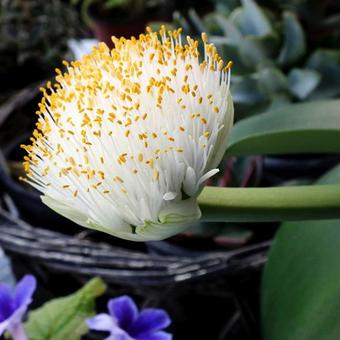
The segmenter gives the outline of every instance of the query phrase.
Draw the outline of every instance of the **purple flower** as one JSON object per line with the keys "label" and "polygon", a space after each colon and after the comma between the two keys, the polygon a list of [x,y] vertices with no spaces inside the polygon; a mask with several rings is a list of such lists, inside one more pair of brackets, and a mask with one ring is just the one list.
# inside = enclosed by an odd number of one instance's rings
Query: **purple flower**
{"label": "purple flower", "polygon": [[32,296],[36,288],[36,279],[31,275],[25,275],[13,290],[8,284],[0,283],[0,337],[6,330],[10,332],[14,340],[22,340],[27,339],[22,324],[22,319],[28,307],[32,300]]}
{"label": "purple flower", "polygon": [[160,309],[144,309],[139,313],[136,305],[132,299],[128,296],[122,296],[120,297],[109,300],[108,305],[109,314],[102,313],[90,319],[86,320],[88,327],[92,330],[109,332],[110,336],[105,339],[107,340],[172,340],[172,335],[161,330],[167,327],[171,322],[167,313]]}

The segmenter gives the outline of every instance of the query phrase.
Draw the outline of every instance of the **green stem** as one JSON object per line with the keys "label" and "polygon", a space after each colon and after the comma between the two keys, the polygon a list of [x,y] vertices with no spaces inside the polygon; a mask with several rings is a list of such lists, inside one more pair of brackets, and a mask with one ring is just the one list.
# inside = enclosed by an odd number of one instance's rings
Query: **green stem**
{"label": "green stem", "polygon": [[202,213],[202,221],[239,222],[260,222],[283,221],[301,220],[334,219],[340,218],[340,184],[334,185],[320,185],[285,187],[257,188],[232,188],[206,187],[198,198],[198,200]]}

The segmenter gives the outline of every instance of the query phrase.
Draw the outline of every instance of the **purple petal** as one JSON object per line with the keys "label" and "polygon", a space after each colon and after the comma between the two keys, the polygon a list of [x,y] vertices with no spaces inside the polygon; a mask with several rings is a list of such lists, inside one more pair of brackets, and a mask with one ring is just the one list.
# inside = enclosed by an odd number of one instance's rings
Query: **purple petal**
{"label": "purple petal", "polygon": [[15,291],[15,308],[18,308],[22,306],[28,306],[32,299],[32,296],[36,288],[37,283],[35,277],[31,275],[25,275],[20,281],[17,285]]}
{"label": "purple petal", "polygon": [[146,309],[141,312],[139,316],[133,324],[128,330],[128,332],[131,336],[141,338],[144,336],[150,335],[152,333],[160,330],[167,327],[171,322],[169,317],[167,313],[160,309]]}
{"label": "purple petal", "polygon": [[140,340],[172,340],[172,334],[165,332],[159,331],[161,332],[158,332],[148,335],[144,337],[138,337],[135,339]]}
{"label": "purple petal", "polygon": [[99,314],[92,318],[88,319],[86,319],[86,323],[89,328],[89,329],[97,331],[106,331],[112,333],[117,326],[115,320],[108,314],[101,313],[103,314]]}
{"label": "purple petal", "polygon": [[118,334],[116,333],[112,334],[108,337],[103,340],[136,340],[132,338],[126,333],[127,332],[121,331],[124,333]]}
{"label": "purple petal", "polygon": [[136,319],[138,315],[138,310],[133,300],[128,296],[125,295],[120,297],[109,300],[108,305],[108,309],[111,315],[117,319],[119,327],[126,330],[129,328]]}
{"label": "purple petal", "polygon": [[8,324],[9,323],[8,320],[4,320],[6,321],[0,322],[0,337],[1,337],[3,333],[7,330]]}
{"label": "purple petal", "polygon": [[23,306],[15,310],[15,311],[6,321],[8,322],[7,329],[7,330],[11,332],[15,329],[20,325],[22,324],[22,320],[27,310],[27,306]]}
{"label": "purple petal", "polygon": [[21,307],[13,312],[7,319],[2,322],[0,322],[0,338],[4,331],[6,330],[12,333],[16,328],[22,324],[22,319],[26,311],[27,307]]}
{"label": "purple petal", "polygon": [[4,284],[0,284],[0,322],[4,321],[5,320],[11,316],[15,309],[12,295],[12,291],[10,287],[8,285]]}

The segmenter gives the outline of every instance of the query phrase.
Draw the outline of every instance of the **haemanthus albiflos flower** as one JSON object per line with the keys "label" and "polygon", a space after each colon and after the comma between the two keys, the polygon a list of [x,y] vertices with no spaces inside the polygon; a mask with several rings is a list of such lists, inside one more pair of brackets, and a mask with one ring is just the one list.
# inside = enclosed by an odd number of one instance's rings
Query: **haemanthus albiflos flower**
{"label": "haemanthus albiflos flower", "polygon": [[115,47],[111,50],[102,42],[88,55],[70,64],[66,63],[66,73],[57,70],[56,85],[48,83],[38,111],[39,119],[31,140],[33,144],[24,147],[28,152],[24,164],[27,175],[27,181],[41,192],[43,202],[58,213],[85,227],[99,230],[125,239],[141,241],[162,239],[184,230],[191,223],[200,218],[201,214],[196,199],[208,178],[217,173],[217,167],[224,153],[227,137],[233,121],[233,105],[229,90],[230,69],[231,63],[224,64],[213,45],[208,43],[206,34],[202,34],[204,54],[200,59],[199,42],[188,37],[185,45],[181,40],[181,30],[166,32],[163,27],[159,33],[150,31],[136,39],[113,38]]}

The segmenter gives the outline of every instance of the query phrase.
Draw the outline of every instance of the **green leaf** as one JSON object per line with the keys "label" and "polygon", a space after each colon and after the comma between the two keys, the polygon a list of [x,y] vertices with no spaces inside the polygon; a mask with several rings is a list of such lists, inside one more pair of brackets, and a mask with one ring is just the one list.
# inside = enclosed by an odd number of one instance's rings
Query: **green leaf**
{"label": "green leaf", "polygon": [[282,108],[267,112],[242,120],[235,124],[231,132],[228,146],[226,151],[227,156],[236,155],[278,154],[297,153],[333,153],[340,152],[340,100],[330,100],[326,101],[318,101],[300,104],[288,105]]}
{"label": "green leaf", "polygon": [[340,50],[333,50],[319,49],[313,53],[307,62],[306,67],[314,70],[320,73],[321,77],[321,82],[314,92],[311,95],[312,98],[331,98],[340,95]]}
{"label": "green leaf", "polygon": [[261,92],[259,91],[258,86],[257,80],[251,75],[249,76],[233,76],[232,82],[231,91],[233,95],[233,100],[237,103],[252,105],[260,102],[265,99]]}
{"label": "green leaf", "polygon": [[173,23],[175,26],[176,27],[180,27],[182,28],[184,32],[191,32],[191,28],[190,25],[186,19],[179,11],[175,11],[173,14]]}
{"label": "green leaf", "polygon": [[264,12],[253,0],[242,0],[242,7],[234,10],[230,15],[232,22],[239,28],[243,35],[256,36],[264,36],[269,34],[273,31],[269,20]]}
{"label": "green leaf", "polygon": [[124,0],[106,0],[104,6],[107,9],[111,9],[126,5],[126,1]]}
{"label": "green leaf", "polygon": [[290,92],[296,97],[301,100],[305,99],[319,84],[321,78],[319,73],[313,70],[293,68],[290,72],[288,76],[289,88]]}
{"label": "green leaf", "polygon": [[288,81],[286,77],[279,69],[272,67],[263,68],[256,74],[257,78],[258,86],[260,90],[266,97],[270,97],[276,94],[285,92],[288,88]]}
{"label": "green leaf", "polygon": [[[262,289],[262,313],[263,335],[265,340],[334,340],[340,338],[340,325],[339,321],[340,301],[340,268],[339,264],[340,248],[340,220],[297,222],[284,223],[277,234],[272,246],[264,273]],[[340,183],[340,166],[337,166],[320,180],[318,184]]]}
{"label": "green leaf", "polygon": [[85,286],[75,293],[66,297],[55,299],[46,303],[38,309],[29,313],[28,320],[25,326],[29,339],[30,340],[77,340],[88,331],[87,327],[84,321],[95,314],[95,299],[104,293],[106,287],[103,281],[99,278],[94,278],[85,285]]}
{"label": "green leaf", "polygon": [[209,38],[213,35],[223,36],[223,31],[220,26],[217,22],[216,19],[217,14],[215,11],[207,14],[202,19],[204,24],[207,29],[206,33],[210,34],[209,35]]}
{"label": "green leaf", "polygon": [[297,61],[301,57],[302,57],[306,50],[306,44],[305,35],[302,27],[294,14],[286,11],[283,15],[284,42],[278,58],[278,62],[282,65],[288,65]]}
{"label": "green leaf", "polygon": [[270,104],[268,108],[267,109],[268,111],[280,109],[290,104],[291,104],[292,98],[286,93],[275,93],[277,94],[273,94],[270,99]]}
{"label": "green leaf", "polygon": [[197,32],[206,32],[207,30],[204,23],[201,19],[197,13],[195,9],[191,8],[188,12],[188,16]]}
{"label": "green leaf", "polygon": [[213,0],[213,2],[215,6],[215,11],[228,15],[230,12],[239,6],[239,0],[227,0],[229,1],[221,0]]}
{"label": "green leaf", "polygon": [[209,42],[214,44],[223,60],[228,61],[233,61],[233,69],[232,67],[233,76],[243,74],[248,74],[252,70],[244,64],[239,56],[239,47],[232,42],[229,37],[219,36],[209,36]]}
{"label": "green leaf", "polygon": [[262,37],[254,36],[249,36],[242,39],[239,44],[239,52],[241,61],[246,65],[255,69],[259,64],[270,60],[274,56],[277,43],[277,36],[273,35],[260,36]]}
{"label": "green leaf", "polygon": [[241,41],[242,37],[242,34],[234,24],[224,16],[220,14],[215,14],[215,19],[217,23],[220,27],[224,34],[229,40],[232,44],[237,44]]}

